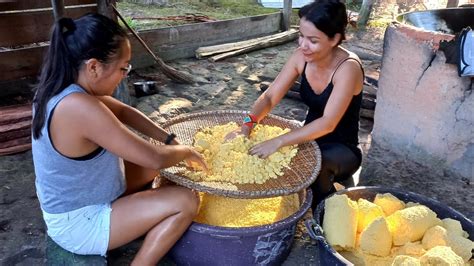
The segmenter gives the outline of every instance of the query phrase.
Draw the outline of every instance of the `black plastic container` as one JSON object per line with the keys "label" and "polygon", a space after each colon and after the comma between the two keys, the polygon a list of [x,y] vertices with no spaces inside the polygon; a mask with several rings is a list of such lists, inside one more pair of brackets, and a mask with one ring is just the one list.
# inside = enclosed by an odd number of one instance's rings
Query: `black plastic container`
{"label": "black plastic container", "polygon": [[[336,192],[335,194],[345,194],[351,199],[356,201],[360,198],[363,198],[372,202],[378,193],[390,193],[399,199],[405,202],[416,202],[425,205],[435,212],[440,219],[451,218],[460,221],[463,229],[465,231],[469,234],[469,239],[474,241],[474,223],[461,213],[437,201],[422,195],[410,192],[405,192],[395,188],[365,187],[361,186],[347,189]],[[311,237],[317,241],[318,249],[316,260],[318,265],[353,265],[330,246],[327,242],[323,235],[322,226],[322,222],[324,218],[324,207],[325,201],[322,201],[317,207],[313,214],[314,216],[314,221],[307,220],[306,225]]]}
{"label": "black plastic container", "polygon": [[152,95],[158,93],[158,90],[156,86],[157,81],[139,81],[133,83],[135,91],[135,95],[137,98],[145,96]]}

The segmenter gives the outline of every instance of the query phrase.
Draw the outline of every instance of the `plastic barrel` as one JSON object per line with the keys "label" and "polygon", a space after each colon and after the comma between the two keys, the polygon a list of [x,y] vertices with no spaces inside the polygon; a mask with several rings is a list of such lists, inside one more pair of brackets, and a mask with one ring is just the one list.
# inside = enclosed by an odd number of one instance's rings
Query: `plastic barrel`
{"label": "plastic barrel", "polygon": [[[390,193],[399,199],[405,202],[416,202],[425,205],[435,212],[440,219],[451,218],[460,221],[463,229],[465,231],[469,234],[469,239],[474,241],[474,223],[464,215],[450,207],[435,200],[419,194],[411,192],[406,192],[395,188],[367,187],[361,186],[338,191],[334,194],[345,194],[351,199],[356,201],[360,198],[368,199],[372,203],[377,193]],[[317,207],[313,214],[314,220],[306,220],[306,226],[311,237],[317,241],[318,249],[316,261],[320,261],[318,265],[353,265],[343,257],[328,244],[323,235],[323,232],[321,227],[324,216],[324,207],[325,201],[322,201]]]}
{"label": "plastic barrel", "polygon": [[204,265],[208,266],[213,265],[281,265],[288,255],[293,241],[297,223],[308,210],[310,207],[312,199],[312,193],[309,188],[308,190],[299,192],[300,208],[297,212],[285,219],[269,225],[251,227],[235,228],[212,226],[204,224],[193,222],[189,228],[176,244],[175,244],[167,255],[178,265]]}

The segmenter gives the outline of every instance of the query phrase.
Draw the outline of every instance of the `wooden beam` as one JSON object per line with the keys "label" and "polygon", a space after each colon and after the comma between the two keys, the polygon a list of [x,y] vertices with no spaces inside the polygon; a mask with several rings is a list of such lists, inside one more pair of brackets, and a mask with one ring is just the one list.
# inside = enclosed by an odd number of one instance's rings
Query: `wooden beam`
{"label": "wooden beam", "polygon": [[[165,61],[174,59],[194,57],[196,48],[203,46],[207,46],[237,41],[264,36],[278,32],[280,29],[281,17],[281,12],[277,12],[270,14],[222,21],[192,24],[144,31],[138,33],[143,40],[149,45],[153,52],[158,54]],[[0,82],[16,80],[26,77],[33,77],[37,75],[43,60],[43,56],[47,48],[46,43],[36,47],[23,48],[8,51],[0,51]],[[129,37],[132,43],[132,60],[131,64],[136,68],[145,67],[155,64],[154,60],[150,56],[132,36]],[[38,18],[36,24],[38,31],[43,27],[39,22],[44,22]],[[4,35],[1,28],[2,24],[0,22],[0,41]],[[8,89],[2,86],[0,90],[6,90],[11,91],[16,89],[14,88]],[[52,16],[51,11],[47,12],[52,22]],[[28,36],[32,30],[27,33],[21,35]],[[66,8],[66,17],[70,9]],[[200,32],[199,37],[195,33]],[[16,22],[12,19],[12,23]]]}
{"label": "wooden beam", "polygon": [[[139,32],[140,37],[147,43],[149,47],[165,61],[183,58],[194,57],[196,49],[200,47],[232,42],[248,39],[260,37],[276,33],[280,30],[282,17],[280,12],[269,14],[215,22],[199,23],[158,29]],[[151,66],[155,63],[144,51],[138,42],[132,39],[132,65],[139,67]],[[199,36],[195,35],[199,31]]]}
{"label": "wooden beam", "polygon": [[29,48],[17,49],[10,51],[0,52],[0,81],[5,81],[19,79],[29,76],[30,77],[35,76],[39,74],[39,70],[43,60],[43,57],[47,49],[46,45],[42,46]]}
{"label": "wooden beam", "polygon": [[196,57],[201,58],[218,54],[217,56],[211,58],[212,61],[216,61],[228,57],[227,54],[231,56],[255,50],[288,42],[293,40],[297,38],[299,30],[291,29],[290,30],[272,35],[262,37],[243,41],[205,47],[201,47],[196,50]]}
{"label": "wooden beam", "polygon": [[56,21],[63,17],[64,13],[64,0],[51,0],[51,4],[53,9],[54,19]]}
{"label": "wooden beam", "polygon": [[292,10],[292,0],[284,0],[283,12],[282,27],[282,31],[287,31],[290,27],[290,25],[291,21],[290,21]]}
{"label": "wooden beam", "polygon": [[[7,47],[42,42],[49,40],[49,35],[51,27],[53,24],[54,20],[52,12],[52,8],[44,10],[25,12],[10,13],[2,14],[0,16],[0,46]],[[64,16],[76,18],[90,12],[94,12],[98,9],[94,4],[89,6],[76,6],[64,9]]]}
{"label": "wooden beam", "polygon": [[116,4],[116,0],[97,0],[97,12],[114,20],[115,21],[117,21],[117,17],[114,12],[112,8],[112,4],[114,7]]}
{"label": "wooden beam", "polygon": [[[50,0],[15,0],[10,2],[4,3],[0,3],[0,11],[27,10],[43,8],[50,8],[52,7],[51,2]],[[64,0],[64,6],[85,5],[91,4],[95,4],[97,0]]]}

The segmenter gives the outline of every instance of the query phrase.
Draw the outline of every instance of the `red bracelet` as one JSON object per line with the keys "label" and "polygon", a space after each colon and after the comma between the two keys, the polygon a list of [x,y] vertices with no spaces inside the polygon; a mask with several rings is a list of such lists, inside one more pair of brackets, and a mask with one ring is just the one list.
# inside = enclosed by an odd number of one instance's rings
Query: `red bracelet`
{"label": "red bracelet", "polygon": [[252,129],[257,123],[258,123],[257,118],[256,116],[252,114],[248,114],[243,120],[243,125],[247,126]]}

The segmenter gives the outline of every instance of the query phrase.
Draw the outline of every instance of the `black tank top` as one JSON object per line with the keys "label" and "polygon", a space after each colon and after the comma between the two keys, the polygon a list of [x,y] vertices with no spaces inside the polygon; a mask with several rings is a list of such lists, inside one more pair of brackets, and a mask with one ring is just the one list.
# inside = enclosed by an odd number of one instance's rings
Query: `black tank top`
{"label": "black tank top", "polygon": [[[358,139],[359,121],[359,115],[362,98],[362,91],[357,95],[353,96],[351,101],[346,111],[333,132],[316,139],[317,144],[332,143],[342,143],[349,147],[360,160],[361,158],[361,152],[357,146],[359,143]],[[330,82],[324,90],[320,94],[316,94],[312,89],[306,78],[305,72],[307,63],[305,63],[304,69],[302,75],[300,90],[301,97],[303,101],[309,108],[305,121],[305,125],[323,116],[326,105],[333,89],[333,76],[341,64],[350,59],[354,60],[360,64],[360,62],[350,57],[348,57],[339,63],[331,78]],[[361,68],[363,72],[362,65]]]}

